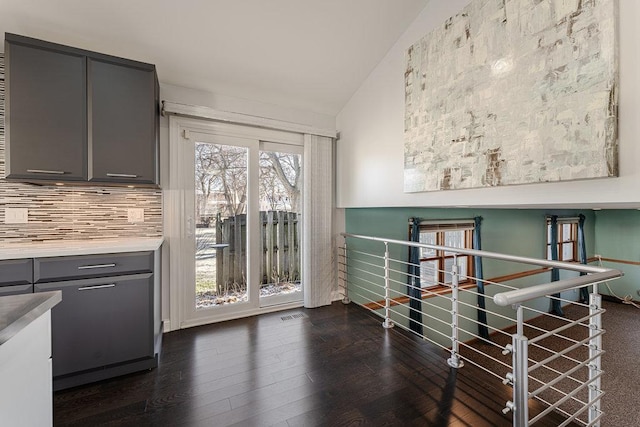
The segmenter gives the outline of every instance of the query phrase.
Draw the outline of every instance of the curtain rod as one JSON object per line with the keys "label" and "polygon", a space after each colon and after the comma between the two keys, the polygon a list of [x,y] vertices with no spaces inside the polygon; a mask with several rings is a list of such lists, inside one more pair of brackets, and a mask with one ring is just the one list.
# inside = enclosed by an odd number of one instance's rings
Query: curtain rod
{"label": "curtain rod", "polygon": [[[425,219],[420,221],[420,224],[457,224],[464,223],[475,224],[475,220],[472,218],[464,218],[462,219]],[[413,221],[410,219],[408,222],[410,225]]]}
{"label": "curtain rod", "polygon": [[188,117],[192,117],[251,126],[284,131],[322,136],[328,137],[334,139],[338,136],[335,129],[324,129],[313,126],[263,117],[254,115],[218,110],[210,107],[185,104],[163,100],[161,112],[163,116],[171,114]]}
{"label": "curtain rod", "polygon": [[[581,218],[579,217],[562,217],[558,216],[557,219],[558,222],[562,222],[562,221],[566,222],[573,221],[577,221]],[[547,214],[546,219],[551,219],[552,216]]]}

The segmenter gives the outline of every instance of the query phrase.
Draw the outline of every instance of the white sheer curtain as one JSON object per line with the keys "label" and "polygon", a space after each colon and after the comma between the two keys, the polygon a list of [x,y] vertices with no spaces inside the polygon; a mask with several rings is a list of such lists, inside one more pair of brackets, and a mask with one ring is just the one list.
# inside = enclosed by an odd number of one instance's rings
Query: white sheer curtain
{"label": "white sheer curtain", "polygon": [[314,135],[304,134],[304,168],[303,223],[304,230],[303,235],[304,255],[303,270],[304,306],[308,308],[317,307],[330,304],[335,277],[335,271],[332,241],[333,195],[332,138]]}

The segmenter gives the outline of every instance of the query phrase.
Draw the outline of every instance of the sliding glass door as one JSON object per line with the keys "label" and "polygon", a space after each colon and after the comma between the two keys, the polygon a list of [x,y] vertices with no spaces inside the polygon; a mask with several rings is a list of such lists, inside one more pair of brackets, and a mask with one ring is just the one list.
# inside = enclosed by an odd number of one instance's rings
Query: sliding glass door
{"label": "sliding glass door", "polygon": [[179,192],[182,196],[180,212],[176,215],[183,224],[178,254],[172,253],[171,268],[180,270],[173,276],[180,282],[180,327],[257,314],[263,310],[302,301],[301,237],[302,233],[302,138],[279,132],[196,122],[197,126],[182,129],[178,147],[173,147],[174,159],[180,165],[171,168],[179,182]]}

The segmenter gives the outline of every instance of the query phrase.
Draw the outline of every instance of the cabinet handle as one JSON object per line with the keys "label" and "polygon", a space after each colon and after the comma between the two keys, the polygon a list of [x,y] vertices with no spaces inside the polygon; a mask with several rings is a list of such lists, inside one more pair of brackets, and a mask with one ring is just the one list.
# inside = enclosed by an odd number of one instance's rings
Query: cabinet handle
{"label": "cabinet handle", "polygon": [[104,264],[90,265],[80,266],[79,265],[78,270],[92,269],[103,268],[115,267],[117,265],[114,263],[110,263],[112,264]]}
{"label": "cabinet handle", "polygon": [[138,178],[139,176],[135,174],[131,174],[115,173],[107,173],[106,175],[109,177],[131,178]]}
{"label": "cabinet handle", "polygon": [[52,170],[28,169],[27,169],[27,172],[31,173],[48,174],[62,175],[66,173],[64,171]]}
{"label": "cabinet handle", "polygon": [[87,286],[78,288],[78,291],[94,290],[98,289],[111,288],[116,286],[115,282],[111,284],[97,285],[91,286]]}

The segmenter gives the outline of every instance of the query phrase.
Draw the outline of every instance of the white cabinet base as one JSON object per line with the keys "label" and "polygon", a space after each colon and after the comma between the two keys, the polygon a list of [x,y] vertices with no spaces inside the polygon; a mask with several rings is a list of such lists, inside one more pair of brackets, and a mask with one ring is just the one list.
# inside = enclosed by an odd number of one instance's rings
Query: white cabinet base
{"label": "white cabinet base", "polygon": [[49,310],[32,322],[10,339],[0,346],[0,404],[1,424],[6,426],[37,427],[52,425],[52,376],[51,353],[51,311]]}

